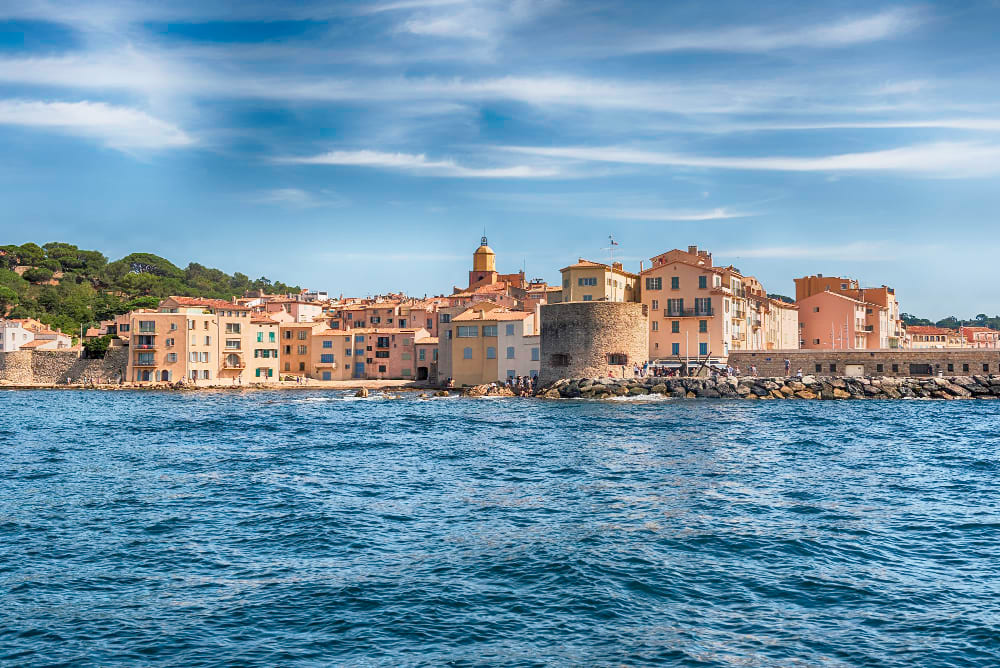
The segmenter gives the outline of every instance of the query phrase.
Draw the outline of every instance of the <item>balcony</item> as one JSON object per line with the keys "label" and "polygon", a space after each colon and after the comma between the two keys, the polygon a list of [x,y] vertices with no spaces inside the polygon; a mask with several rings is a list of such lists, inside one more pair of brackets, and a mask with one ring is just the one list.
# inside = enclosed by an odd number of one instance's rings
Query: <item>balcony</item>
{"label": "balcony", "polygon": [[678,309],[666,308],[664,312],[665,317],[672,318],[695,317],[712,317],[714,314],[714,309],[710,308],[706,309],[699,309],[695,308],[689,309]]}
{"label": "balcony", "polygon": [[223,369],[241,369],[245,368],[245,363],[239,354],[229,353],[223,359]]}
{"label": "balcony", "polygon": [[154,350],[158,348],[158,345],[154,343],[138,343],[133,346],[136,350]]}
{"label": "balcony", "polygon": [[138,367],[153,367],[157,366],[155,359],[136,358],[133,363],[133,366]]}

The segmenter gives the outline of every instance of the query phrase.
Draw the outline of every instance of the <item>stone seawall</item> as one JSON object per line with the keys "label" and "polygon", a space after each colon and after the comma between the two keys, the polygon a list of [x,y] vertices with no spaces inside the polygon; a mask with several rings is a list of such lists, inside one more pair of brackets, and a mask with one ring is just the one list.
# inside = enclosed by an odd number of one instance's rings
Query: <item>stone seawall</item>
{"label": "stone seawall", "polygon": [[803,349],[783,351],[732,351],[727,362],[747,373],[753,364],[761,376],[780,376],[785,374],[784,361],[789,360],[792,374],[801,368],[804,374],[839,376],[880,377],[884,376],[917,378],[941,374],[948,376],[968,376],[1000,373],[1000,349],[929,349],[923,350],[903,349],[881,350],[820,350]]}
{"label": "stone seawall", "polygon": [[763,377],[693,378],[672,378],[656,377],[617,379],[610,378],[588,379],[563,379],[541,388],[537,395],[546,398],[584,398],[605,399],[624,396],[638,396],[655,394],[681,398],[722,398],[764,400],[801,399],[805,400],[892,399],[1000,399],[1000,374],[922,378],[895,378],[885,377],[871,378],[806,376],[801,378]]}
{"label": "stone seawall", "polygon": [[83,359],[78,351],[23,351],[0,353],[0,383],[20,385],[42,384],[51,385],[70,384],[93,382],[115,382],[125,377],[128,349],[120,347],[109,349],[104,359]]}

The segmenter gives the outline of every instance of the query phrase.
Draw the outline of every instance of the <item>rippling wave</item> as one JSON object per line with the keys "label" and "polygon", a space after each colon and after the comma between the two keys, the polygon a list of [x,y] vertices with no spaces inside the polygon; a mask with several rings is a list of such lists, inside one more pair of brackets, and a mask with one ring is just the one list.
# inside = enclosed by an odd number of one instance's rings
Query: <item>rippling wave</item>
{"label": "rippling wave", "polygon": [[391,665],[1000,666],[1000,510],[997,402],[831,402],[443,400],[417,398],[356,400],[350,394],[288,393],[0,392],[0,663],[7,665]]}

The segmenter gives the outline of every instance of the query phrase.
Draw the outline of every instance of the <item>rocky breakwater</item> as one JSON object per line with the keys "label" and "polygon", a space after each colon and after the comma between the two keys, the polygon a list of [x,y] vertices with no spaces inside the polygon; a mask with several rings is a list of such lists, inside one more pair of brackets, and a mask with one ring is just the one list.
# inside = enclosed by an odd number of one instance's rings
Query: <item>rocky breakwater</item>
{"label": "rocky breakwater", "polygon": [[962,399],[1000,399],[1000,375],[910,378],[868,377],[821,377],[811,376],[787,378],[740,377],[718,378],[678,378],[674,377],[561,379],[541,388],[536,395],[545,398],[573,398],[606,399],[629,396],[660,395],[676,398],[723,398],[757,400],[788,400],[931,399],[951,400]]}

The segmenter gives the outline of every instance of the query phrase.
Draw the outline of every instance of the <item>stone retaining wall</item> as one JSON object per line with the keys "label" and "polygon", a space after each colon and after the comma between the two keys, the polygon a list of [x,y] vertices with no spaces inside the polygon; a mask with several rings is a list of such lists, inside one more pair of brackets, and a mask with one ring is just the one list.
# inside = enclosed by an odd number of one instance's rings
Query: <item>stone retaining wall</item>
{"label": "stone retaining wall", "polygon": [[78,351],[23,351],[0,353],[0,381],[12,384],[66,384],[68,379],[71,384],[91,382],[115,382],[124,377],[127,363],[128,349],[123,347],[109,349],[104,359],[83,359]]}
{"label": "stone retaining wall", "polygon": [[541,389],[537,395],[547,398],[584,398],[605,399],[620,396],[664,395],[676,398],[724,398],[757,400],[812,399],[844,400],[851,399],[1000,399],[1000,375],[983,375],[918,378],[858,378],[805,376],[801,378],[763,377],[693,378],[671,378],[657,377],[622,379],[601,378],[583,379],[562,379]]}
{"label": "stone retaining wall", "polygon": [[803,350],[775,351],[735,351],[730,353],[728,364],[739,367],[745,374],[753,364],[757,367],[758,374],[764,376],[785,376],[784,360],[789,359],[793,375],[800,367],[805,374],[823,374],[835,376],[918,377],[942,374],[946,376],[968,376],[980,374],[1000,373],[1000,349],[948,349],[910,350],[897,349],[893,350]]}

